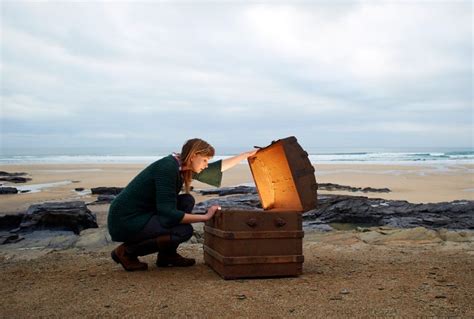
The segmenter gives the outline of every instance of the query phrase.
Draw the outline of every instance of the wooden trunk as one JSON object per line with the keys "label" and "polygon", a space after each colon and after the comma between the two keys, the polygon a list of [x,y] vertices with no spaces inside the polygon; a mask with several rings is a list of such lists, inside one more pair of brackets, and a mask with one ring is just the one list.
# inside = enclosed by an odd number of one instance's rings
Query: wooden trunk
{"label": "wooden trunk", "polygon": [[204,259],[207,264],[225,279],[283,276],[296,276],[302,274],[302,267],[304,259],[302,248],[302,241],[304,234],[302,227],[302,212],[316,207],[317,186],[314,174],[314,169],[307,156],[294,137],[290,137],[272,143],[270,146],[260,149],[255,156],[249,158],[249,164],[261,199],[263,210],[246,211],[242,210],[222,210],[216,213],[213,219],[207,222],[204,229]]}

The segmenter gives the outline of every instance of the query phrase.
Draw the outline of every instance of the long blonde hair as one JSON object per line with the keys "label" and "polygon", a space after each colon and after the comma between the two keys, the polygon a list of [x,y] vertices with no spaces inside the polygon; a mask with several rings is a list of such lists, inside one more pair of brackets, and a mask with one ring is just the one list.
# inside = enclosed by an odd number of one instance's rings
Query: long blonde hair
{"label": "long blonde hair", "polygon": [[[183,167],[191,167],[191,158],[195,155],[199,155],[209,157],[213,157],[215,153],[214,148],[204,140],[198,138],[194,138],[185,142],[182,148],[180,156],[181,161]],[[191,169],[187,169],[182,172],[185,186],[185,192],[189,193],[191,187],[191,183],[193,175],[193,171]]]}

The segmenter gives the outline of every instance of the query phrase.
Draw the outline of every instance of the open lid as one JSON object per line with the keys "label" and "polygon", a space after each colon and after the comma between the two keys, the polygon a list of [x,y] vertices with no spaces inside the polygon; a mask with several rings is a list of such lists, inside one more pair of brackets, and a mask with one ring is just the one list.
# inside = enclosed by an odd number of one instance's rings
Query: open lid
{"label": "open lid", "polygon": [[273,210],[299,211],[300,212],[310,210],[315,208],[317,203],[317,185],[314,173],[314,168],[309,161],[307,152],[304,151],[298,143],[296,137],[292,136],[287,138],[274,141],[269,146],[259,149],[255,155],[248,158],[249,163],[256,186],[259,194],[263,209],[272,211]]}

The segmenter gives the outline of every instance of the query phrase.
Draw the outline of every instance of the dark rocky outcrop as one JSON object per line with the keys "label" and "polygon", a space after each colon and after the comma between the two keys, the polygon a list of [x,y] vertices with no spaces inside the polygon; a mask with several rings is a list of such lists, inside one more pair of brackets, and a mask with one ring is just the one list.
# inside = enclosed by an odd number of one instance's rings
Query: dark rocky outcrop
{"label": "dark rocky outcrop", "polygon": [[396,200],[374,199],[361,196],[346,196],[328,195],[318,197],[318,208],[307,212],[303,216],[304,220],[310,221],[313,225],[317,224],[342,223],[361,224],[373,226],[389,226],[401,228],[408,228],[420,226],[433,229],[441,228],[456,229],[474,229],[474,201],[462,200],[458,200],[451,202],[416,204],[410,203],[406,201]]}
{"label": "dark rocky outcrop", "polygon": [[366,193],[370,192],[381,193],[387,193],[391,192],[391,190],[387,188],[377,188],[367,187],[363,188],[359,187],[353,187],[349,186],[330,183],[319,183],[318,185],[318,189],[320,190],[335,191],[341,191],[358,192],[362,192]]}
{"label": "dark rocky outcrop", "polygon": [[[204,190],[199,190],[198,192],[203,195],[212,195],[225,196],[237,194],[257,194],[257,189],[253,186],[238,186],[234,187],[226,187]],[[354,187],[336,184],[330,183],[318,183],[318,190],[337,191],[362,192],[366,193],[370,192],[381,193],[387,193],[392,192],[387,188],[377,188],[367,187],[363,188],[359,187]]]}
{"label": "dark rocky outcrop", "polygon": [[[307,212],[303,214],[304,225],[307,229],[312,228],[329,229],[328,225],[332,223],[360,224],[366,226],[389,226],[401,228],[407,228],[420,226],[433,229],[443,228],[452,229],[474,229],[474,201],[460,200],[451,202],[420,204],[415,204],[404,201],[367,198],[363,196],[323,195],[318,195],[318,208]],[[204,213],[206,209],[212,205],[219,205],[224,209],[256,210],[261,208],[259,197],[253,193],[245,195],[235,195],[219,198],[215,198],[196,204],[194,212],[199,213]]]}
{"label": "dark rocky outcrop", "polygon": [[99,195],[117,195],[125,188],[117,187],[98,187],[94,188],[91,188],[91,190],[92,194]]}
{"label": "dark rocky outcrop", "polygon": [[[16,229],[11,229],[10,232],[26,232],[41,229],[64,230],[70,230],[78,234],[84,229],[98,227],[96,217],[86,206],[84,202],[80,201],[72,202],[55,202],[31,205],[25,214],[22,214],[20,223],[16,225]],[[19,220],[18,215],[6,215],[0,218],[0,227],[5,228]]]}
{"label": "dark rocky outcrop", "polygon": [[0,176],[10,176],[8,177],[17,176],[23,176],[28,174],[25,172],[17,172],[11,173],[3,171],[0,171]]}
{"label": "dark rocky outcrop", "polygon": [[203,195],[215,195],[224,196],[238,194],[257,194],[257,191],[256,187],[252,186],[237,186],[235,187],[225,187],[206,190],[199,190],[198,192]]}
{"label": "dark rocky outcrop", "polygon": [[213,205],[219,205],[222,209],[257,210],[262,208],[259,197],[255,194],[248,194],[246,195],[234,195],[226,197],[220,198],[213,198],[196,204],[193,210],[193,213],[200,213],[202,214],[206,212],[207,208]]}
{"label": "dark rocky outcrop", "polygon": [[23,183],[27,182],[31,180],[31,178],[22,177],[16,176],[0,176],[0,181],[4,181],[14,183]]}
{"label": "dark rocky outcrop", "polygon": [[24,172],[17,172],[11,173],[3,171],[0,171],[0,181],[3,181],[15,183],[24,183],[31,180],[31,178],[24,177],[20,177],[26,175],[28,174]]}
{"label": "dark rocky outcrop", "polygon": [[18,189],[13,187],[0,187],[0,194],[16,194],[18,193]]}

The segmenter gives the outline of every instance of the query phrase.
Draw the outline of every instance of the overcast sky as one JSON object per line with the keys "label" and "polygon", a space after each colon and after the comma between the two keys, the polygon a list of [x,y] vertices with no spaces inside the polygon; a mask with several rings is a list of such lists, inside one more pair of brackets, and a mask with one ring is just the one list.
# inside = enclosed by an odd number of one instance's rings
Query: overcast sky
{"label": "overcast sky", "polygon": [[3,151],[13,147],[88,147],[151,148],[175,146],[178,150],[186,138],[201,137],[218,147],[246,148],[266,144],[274,139],[294,135],[307,147],[363,148],[384,147],[473,147],[473,10],[471,1],[421,1],[309,2],[299,3],[282,1],[266,4],[234,1],[230,3],[192,2],[157,3],[147,2],[35,2],[1,1],[1,142]]}

